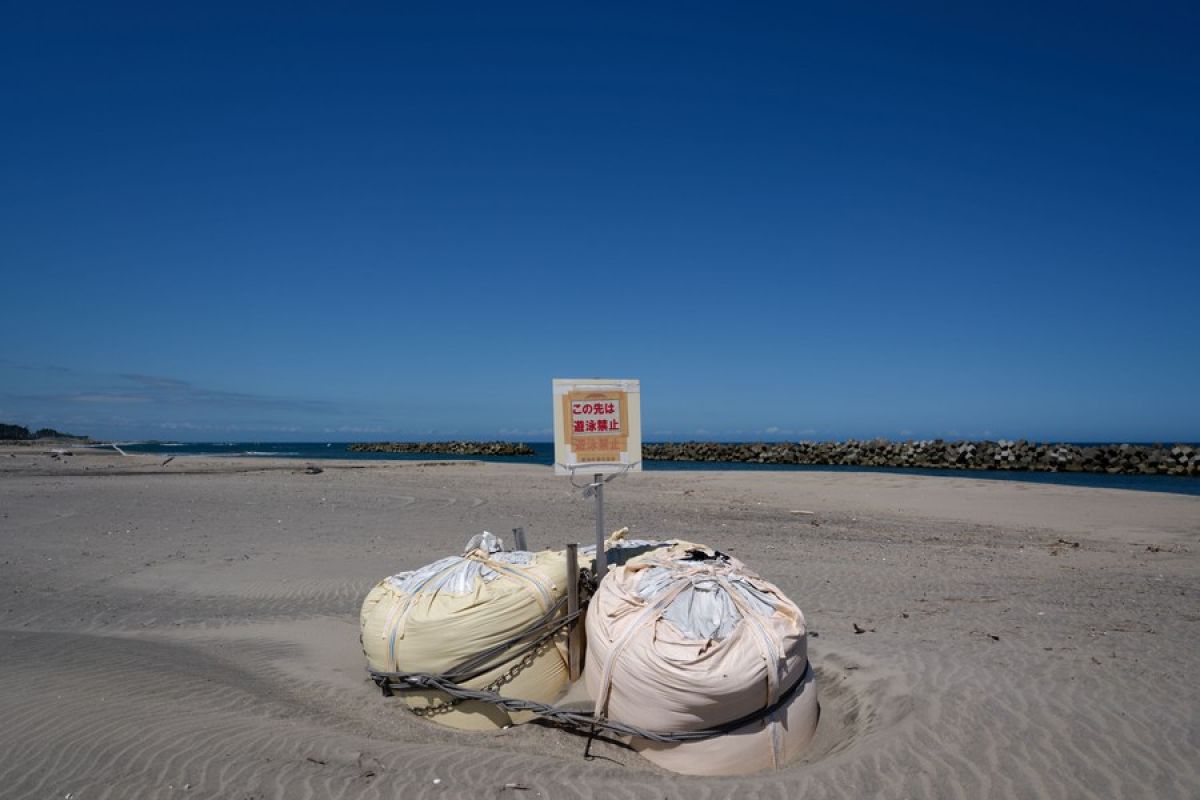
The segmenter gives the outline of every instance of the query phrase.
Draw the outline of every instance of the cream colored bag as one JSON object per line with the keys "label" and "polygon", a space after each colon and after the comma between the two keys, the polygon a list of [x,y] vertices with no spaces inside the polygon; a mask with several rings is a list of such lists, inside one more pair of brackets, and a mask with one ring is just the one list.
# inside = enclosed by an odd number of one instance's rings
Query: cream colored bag
{"label": "cream colored bag", "polygon": [[664,744],[636,738],[631,743],[649,760],[672,771],[698,775],[740,774],[784,766],[812,740],[819,714],[816,687],[808,667],[803,613],[775,586],[754,574],[739,561],[684,542],[637,558],[609,572],[591,600],[586,621],[589,655],[584,672],[587,688],[596,701],[596,713],[612,720],[660,732],[700,730],[739,719],[774,703],[798,681],[804,681],[798,692],[774,714],[723,736],[696,742]]}
{"label": "cream colored bag", "polygon": [[[363,648],[370,668],[380,672],[421,672],[441,674],[469,658],[528,629],[559,601],[566,593],[566,562],[564,552],[500,552],[500,540],[488,534],[473,538],[463,556],[445,558],[413,572],[400,573],[379,583],[366,597],[360,615]],[[558,636],[497,690],[504,696],[551,703],[565,691],[567,680],[565,636]],[[476,701],[466,701],[447,709],[425,712],[429,718],[452,727],[473,730],[494,729],[532,718],[528,712],[507,712],[494,705]],[[404,700],[417,711],[450,700],[444,693],[432,690],[402,693]],[[486,688],[518,662],[504,663],[463,685],[473,689]]]}

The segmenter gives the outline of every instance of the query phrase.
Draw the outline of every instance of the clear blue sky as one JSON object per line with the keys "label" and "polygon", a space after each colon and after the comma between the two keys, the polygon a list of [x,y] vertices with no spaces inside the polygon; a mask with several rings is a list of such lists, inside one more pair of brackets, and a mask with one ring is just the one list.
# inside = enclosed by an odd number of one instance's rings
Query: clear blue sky
{"label": "clear blue sky", "polygon": [[190,439],[549,438],[551,377],[640,377],[647,437],[715,439],[966,436],[1149,440],[1200,440],[1200,15],[1178,4],[995,4],[970,10],[939,4],[620,5],[286,4],[6,3],[0,37],[0,420],[108,436]]}

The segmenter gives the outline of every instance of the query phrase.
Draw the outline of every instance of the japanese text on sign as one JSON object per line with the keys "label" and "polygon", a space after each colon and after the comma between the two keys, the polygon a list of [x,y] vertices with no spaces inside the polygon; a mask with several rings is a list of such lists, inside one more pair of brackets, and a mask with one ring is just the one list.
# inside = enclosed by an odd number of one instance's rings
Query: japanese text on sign
{"label": "japanese text on sign", "polygon": [[573,434],[593,435],[618,433],[622,431],[620,401],[598,401],[594,402],[574,401],[571,404],[571,428]]}

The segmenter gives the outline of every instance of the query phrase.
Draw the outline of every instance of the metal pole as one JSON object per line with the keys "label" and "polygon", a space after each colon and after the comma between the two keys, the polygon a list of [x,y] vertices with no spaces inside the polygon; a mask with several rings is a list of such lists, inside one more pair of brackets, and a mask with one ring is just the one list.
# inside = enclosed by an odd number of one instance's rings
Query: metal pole
{"label": "metal pole", "polygon": [[[573,682],[579,679],[582,665],[582,639],[583,627],[582,620],[576,618],[569,626],[567,659],[569,680]],[[575,615],[579,609],[579,573],[577,553],[577,543],[567,544],[566,552],[567,564],[567,581],[568,615]]]}
{"label": "metal pole", "polygon": [[603,474],[596,474],[594,486],[596,499],[596,539],[597,545],[595,567],[597,581],[602,580],[607,571],[607,558],[605,550],[604,514],[603,501]]}
{"label": "metal pole", "polygon": [[523,527],[517,527],[512,529],[512,531],[514,538],[514,546],[517,551],[525,551],[528,549],[526,541],[525,532]]}

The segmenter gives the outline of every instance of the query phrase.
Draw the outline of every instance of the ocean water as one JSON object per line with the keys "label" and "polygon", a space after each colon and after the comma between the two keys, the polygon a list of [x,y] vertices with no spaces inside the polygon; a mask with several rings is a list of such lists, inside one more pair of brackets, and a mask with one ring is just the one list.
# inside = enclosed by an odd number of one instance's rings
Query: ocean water
{"label": "ocean water", "polygon": [[[699,470],[730,470],[768,472],[789,471],[867,472],[926,475],[937,477],[958,477],[1104,488],[1162,492],[1200,496],[1200,478],[1193,477],[999,471],[811,465],[777,465],[734,462],[701,462],[647,461],[642,466],[646,471]],[[348,444],[335,442],[272,442],[164,443],[123,444],[121,448],[131,453],[241,457],[282,457],[306,460],[329,459],[364,460],[463,460],[462,456],[430,454],[361,453],[347,451]],[[528,443],[535,452],[530,456],[509,457],[491,456],[468,457],[472,460],[548,465],[553,465],[553,442]]]}

